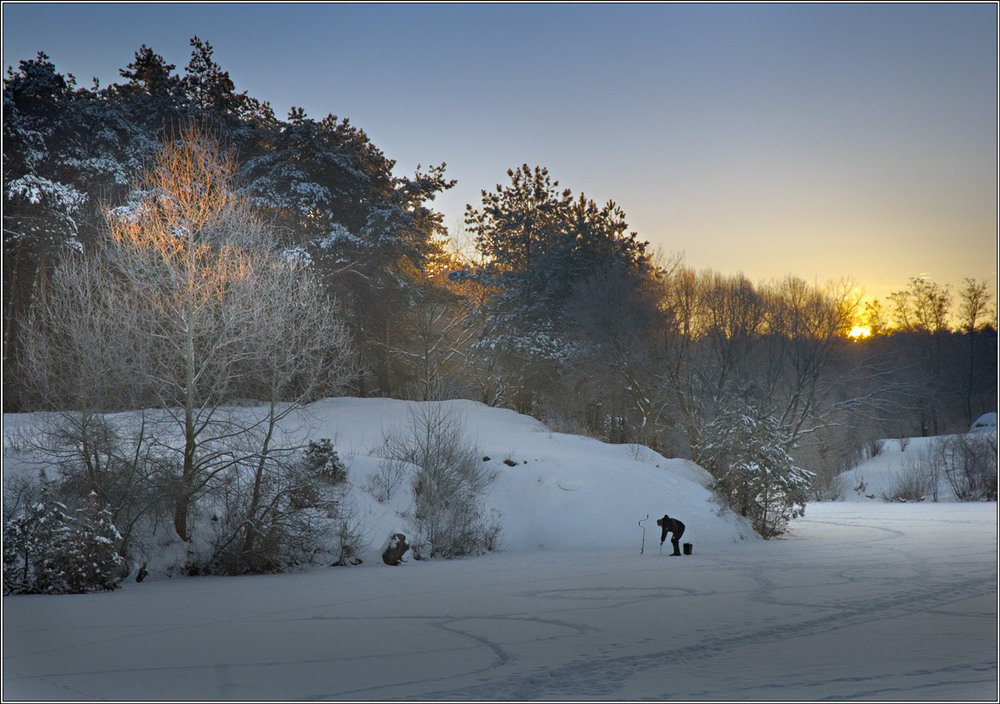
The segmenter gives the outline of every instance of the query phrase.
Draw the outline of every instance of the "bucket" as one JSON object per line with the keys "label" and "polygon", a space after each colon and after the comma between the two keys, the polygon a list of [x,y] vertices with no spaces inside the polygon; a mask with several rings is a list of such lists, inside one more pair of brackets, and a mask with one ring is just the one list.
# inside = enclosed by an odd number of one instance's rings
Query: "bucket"
{"label": "bucket", "polygon": [[683,543],[683,554],[686,555],[690,555],[692,554],[693,544],[691,543]]}

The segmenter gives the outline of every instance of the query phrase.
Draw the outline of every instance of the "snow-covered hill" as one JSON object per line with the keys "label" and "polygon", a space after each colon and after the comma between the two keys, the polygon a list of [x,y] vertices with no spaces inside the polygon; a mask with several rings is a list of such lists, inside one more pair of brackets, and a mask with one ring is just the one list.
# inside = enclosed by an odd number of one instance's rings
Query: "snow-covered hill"
{"label": "snow-covered hill", "polygon": [[[400,401],[341,398],[317,402],[288,429],[315,439],[330,438],[349,468],[349,495],[372,542],[364,565],[268,576],[167,579],[163,571],[138,584],[130,578],[115,592],[54,596],[20,595],[3,598],[3,695],[5,700],[532,700],[751,700],[755,699],[994,700],[997,691],[996,608],[996,503],[889,504],[865,499],[812,504],[782,540],[764,541],[710,499],[707,473],[690,462],[666,459],[642,447],[608,445],[582,437],[552,433],[532,418],[466,401],[448,402],[497,476],[487,495],[488,508],[502,513],[504,551],[477,559],[414,561],[388,568],[377,557],[383,538],[394,530],[409,531],[407,491],[381,504],[365,489],[387,432],[408,425],[415,404]],[[680,559],[660,556],[655,518],[664,512],[682,518],[695,554]],[[888,441],[880,455],[857,469],[873,489],[906,453]],[[18,470],[12,430],[32,425],[29,416],[5,416],[5,475]],[[647,515],[644,554],[639,519]],[[925,441],[914,439],[905,452],[917,451]]]}
{"label": "snow-covered hill", "polygon": [[[759,538],[746,520],[719,506],[708,489],[710,474],[688,460],[668,459],[640,445],[610,445],[587,437],[552,432],[534,418],[466,400],[443,401],[443,412],[461,420],[466,439],[482,457],[484,468],[496,474],[484,497],[486,511],[502,525],[498,547],[505,552],[609,549],[629,553],[643,549],[659,551],[657,517],[667,514],[682,520],[687,527],[683,540],[694,544],[694,550]],[[329,438],[348,471],[348,488],[342,502],[353,512],[355,526],[361,532],[363,562],[378,562],[387,538],[395,532],[414,535],[410,475],[388,499],[380,502],[368,488],[379,471],[386,436],[410,432],[414,418],[426,404],[388,399],[342,398],[320,400],[286,419],[284,430],[297,442]],[[38,471],[21,463],[15,448],[18,432],[31,432],[37,418],[27,415],[4,416],[5,472]],[[175,572],[180,555],[174,546],[146,557],[151,580]]]}
{"label": "snow-covered hill", "polygon": [[[930,458],[938,442],[949,439],[949,435],[898,439],[886,439],[880,442],[878,453],[864,460],[839,476],[840,500],[855,502],[881,502],[892,496],[899,486],[911,481],[915,472],[926,471],[934,461]],[[958,500],[951,484],[943,472],[939,471],[936,481],[938,502],[954,502]],[[927,498],[932,498],[934,481],[927,480]]]}
{"label": "snow-covered hill", "polygon": [[[654,519],[665,514],[680,518],[688,526],[683,540],[698,545],[718,545],[758,537],[746,521],[720,508],[707,488],[711,478],[707,471],[687,460],[669,459],[638,445],[610,445],[586,437],[550,432],[541,422],[524,415],[470,401],[444,401],[444,407],[463,419],[466,434],[497,477],[486,493],[486,509],[498,512],[502,524],[501,547],[506,551],[605,549],[639,551],[645,527],[646,547],[658,548],[659,531]],[[350,493],[375,550],[391,532],[412,533],[404,514],[410,509],[407,492],[400,492],[381,504],[364,488],[377,470],[384,438],[392,432],[405,431],[420,403],[385,399],[336,398],[320,401],[305,409],[310,420],[303,423],[312,439],[328,437],[349,469]]]}
{"label": "snow-covered hill", "polygon": [[[682,540],[693,543],[695,552],[759,538],[746,520],[721,507],[707,488],[712,480],[708,472],[689,460],[668,459],[640,445],[611,445],[586,437],[553,432],[532,417],[466,400],[455,400],[442,402],[443,410],[461,420],[466,438],[496,477],[485,494],[485,508],[501,525],[499,548],[506,552],[609,550],[628,554],[643,549],[659,552],[657,518],[665,513],[682,520],[688,526]],[[329,438],[348,470],[348,488],[344,500],[354,513],[362,544],[361,557],[365,563],[377,562],[387,539],[392,533],[414,534],[409,476],[387,500],[378,501],[368,488],[379,471],[386,437],[411,429],[413,417],[429,404],[409,401],[342,397],[320,400],[287,419],[284,429],[298,442]],[[916,438],[904,443],[894,440],[883,441],[880,453],[841,476],[841,500],[881,502],[902,474],[936,439]],[[4,415],[4,475],[26,470],[13,446],[19,432],[30,431],[38,417],[27,415]],[[169,549],[147,558],[152,579],[177,571],[178,551]],[[942,477],[938,499],[954,502],[954,494]]]}

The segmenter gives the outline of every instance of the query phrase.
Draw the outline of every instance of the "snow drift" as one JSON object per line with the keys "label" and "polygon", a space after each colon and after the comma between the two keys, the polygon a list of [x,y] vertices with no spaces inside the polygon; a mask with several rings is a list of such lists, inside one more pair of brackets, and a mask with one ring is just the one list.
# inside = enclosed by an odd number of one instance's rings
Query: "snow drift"
{"label": "snow drift", "polygon": [[[658,545],[659,531],[653,520],[665,513],[679,517],[688,525],[685,540],[696,544],[719,545],[757,537],[747,521],[720,507],[707,487],[711,481],[709,473],[691,461],[667,458],[639,445],[611,445],[590,438],[553,432],[534,418],[471,401],[459,400],[442,402],[464,420],[466,436],[481,452],[484,463],[497,477],[486,493],[486,509],[500,514],[502,551],[612,549],[630,552],[640,550],[644,527],[647,547]],[[391,533],[411,531],[406,515],[410,509],[408,486],[381,504],[364,488],[379,465],[379,451],[387,434],[407,427],[411,412],[422,403],[381,399],[338,398],[320,401],[306,408],[310,439],[330,437],[349,470],[350,496],[376,549]],[[375,557],[375,548],[370,548],[366,559]]]}

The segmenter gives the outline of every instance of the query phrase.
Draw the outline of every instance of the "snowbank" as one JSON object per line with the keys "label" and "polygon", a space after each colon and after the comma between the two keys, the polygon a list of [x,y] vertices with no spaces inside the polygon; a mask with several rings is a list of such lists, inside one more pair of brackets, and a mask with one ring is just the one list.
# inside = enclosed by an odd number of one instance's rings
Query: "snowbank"
{"label": "snowbank", "polygon": [[[884,501],[884,497],[892,495],[894,489],[903,477],[914,471],[914,467],[920,464],[935,444],[952,436],[933,436],[899,439],[885,439],[880,442],[880,450],[878,454],[861,462],[856,466],[840,475],[839,479],[841,490],[840,500],[857,502]],[[958,500],[950,483],[942,473],[937,482],[938,494],[937,499],[941,502],[954,502]]]}
{"label": "snowbank", "polygon": [[[585,437],[552,432],[534,418],[466,400],[443,402],[463,419],[468,439],[481,451],[485,466],[497,474],[486,498],[486,509],[498,512],[502,523],[501,548],[506,551],[609,549],[639,551],[645,527],[645,549],[658,549],[659,532],[654,519],[666,513],[681,519],[688,526],[683,540],[699,545],[719,545],[757,537],[747,521],[719,508],[708,488],[710,473],[688,460],[668,459],[642,446],[609,444]],[[406,520],[397,515],[409,508],[405,496],[380,504],[363,488],[378,468],[380,449],[387,434],[407,428],[420,403],[385,399],[336,398],[318,402],[308,407],[310,438],[329,437],[348,466],[351,496],[377,543],[392,531],[407,532]]]}
{"label": "snowbank", "polygon": [[[501,522],[500,549],[504,551],[613,550],[625,553],[659,550],[659,531],[654,519],[668,513],[686,523],[685,542],[692,542],[696,550],[758,538],[747,521],[718,506],[708,489],[710,474],[690,461],[666,458],[643,446],[606,444],[590,438],[552,432],[532,417],[466,400],[444,401],[444,406],[462,419],[467,440],[481,452],[484,466],[496,475],[485,496],[485,507]],[[349,488],[345,500],[354,510],[366,542],[361,556],[366,564],[379,563],[379,548],[391,533],[413,535],[409,478],[386,501],[379,502],[367,488],[379,470],[381,450],[389,434],[406,431],[422,403],[384,399],[333,398],[315,402],[288,419],[284,429],[299,442],[329,438],[348,469]],[[4,415],[5,470],[16,471],[19,457],[13,439],[17,429],[30,429],[33,417],[25,415]],[[154,579],[176,555],[150,556],[149,569]]]}

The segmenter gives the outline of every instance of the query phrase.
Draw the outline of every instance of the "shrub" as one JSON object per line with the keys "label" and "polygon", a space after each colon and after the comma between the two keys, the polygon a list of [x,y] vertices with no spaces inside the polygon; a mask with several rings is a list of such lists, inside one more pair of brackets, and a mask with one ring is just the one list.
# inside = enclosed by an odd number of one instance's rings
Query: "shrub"
{"label": "shrub", "polygon": [[880,456],[884,450],[885,446],[885,439],[869,439],[865,444],[865,448],[866,458],[869,459]]}
{"label": "shrub", "polygon": [[16,507],[4,520],[4,594],[35,593],[64,594],[116,589],[125,575],[124,562],[118,551],[121,538],[111,521],[110,513],[98,503],[96,494],[91,494],[85,504],[76,510],[70,510],[63,504],[52,499],[43,487],[39,500]]}
{"label": "shrub", "polygon": [[883,501],[900,502],[919,502],[930,496],[935,502],[938,498],[938,471],[930,450],[925,450],[915,453],[908,453],[901,471],[893,474],[893,481],[882,495]]}
{"label": "shrub", "polygon": [[96,494],[91,494],[87,503],[72,513],[63,514],[63,521],[52,549],[51,561],[58,571],[54,574],[54,585],[59,593],[82,593],[101,590],[115,590],[125,575],[124,560],[117,550],[122,539],[111,520],[111,513],[98,503]]}
{"label": "shrub", "polygon": [[253,457],[251,462],[235,462],[210,496],[213,513],[211,543],[190,566],[198,573],[227,574],[253,574],[282,572],[308,564],[347,564],[355,562],[362,548],[359,522],[352,507],[344,502],[347,471],[328,438],[309,442],[304,451],[280,448],[264,457]]}
{"label": "shrub", "polygon": [[998,494],[997,436],[991,433],[977,433],[950,436],[939,440],[935,445],[944,473],[956,495],[962,501],[997,501]]}
{"label": "shrub", "polygon": [[201,550],[201,554],[190,562],[189,572],[197,574],[219,574],[230,575],[278,573],[316,561],[331,545],[337,512],[336,498],[329,496],[322,486],[318,486],[316,477],[301,465],[284,466],[274,459],[263,472],[249,467],[234,466],[210,496],[212,535],[209,545]]}
{"label": "shrub", "polygon": [[404,482],[410,465],[404,460],[388,457],[382,459],[379,463],[377,472],[369,476],[368,482],[365,488],[379,503],[389,500],[395,492]]}
{"label": "shrub", "polygon": [[921,501],[928,497],[937,502],[940,481],[943,474],[959,501],[997,501],[997,443],[995,434],[977,434],[943,436],[936,439],[925,449],[916,453],[910,453],[901,473],[896,476],[893,484],[883,496],[885,501]]}
{"label": "shrub", "polygon": [[332,566],[356,565],[362,562],[360,555],[369,545],[370,541],[364,541],[364,527],[355,505],[339,500],[334,523],[332,552],[334,557]]}
{"label": "shrub", "polygon": [[418,469],[412,483],[414,506],[413,519],[417,537],[413,542],[414,557],[456,557],[482,553],[496,548],[501,528],[497,515],[486,516],[481,495],[494,478],[494,474],[484,467],[479,450],[466,438],[464,426],[458,416],[440,403],[422,405],[419,410],[411,412],[409,433],[387,436],[385,446],[386,459],[415,465]]}
{"label": "shrub", "polygon": [[169,513],[164,497],[169,494],[169,488],[163,485],[162,478],[170,475],[162,448],[154,443],[150,419],[145,412],[118,415],[65,411],[45,415],[23,438],[25,448],[31,452],[25,458],[45,468],[54,468],[58,481],[50,486],[62,502],[71,505],[83,505],[90,501],[89,496],[94,494],[98,503],[111,511],[111,519],[121,536],[119,552],[127,560],[142,560],[147,549],[141,536],[156,522]]}
{"label": "shrub", "polygon": [[333,448],[331,440],[323,437],[319,442],[310,441],[304,455],[303,464],[307,472],[331,483],[340,483],[347,480],[347,469]]}

